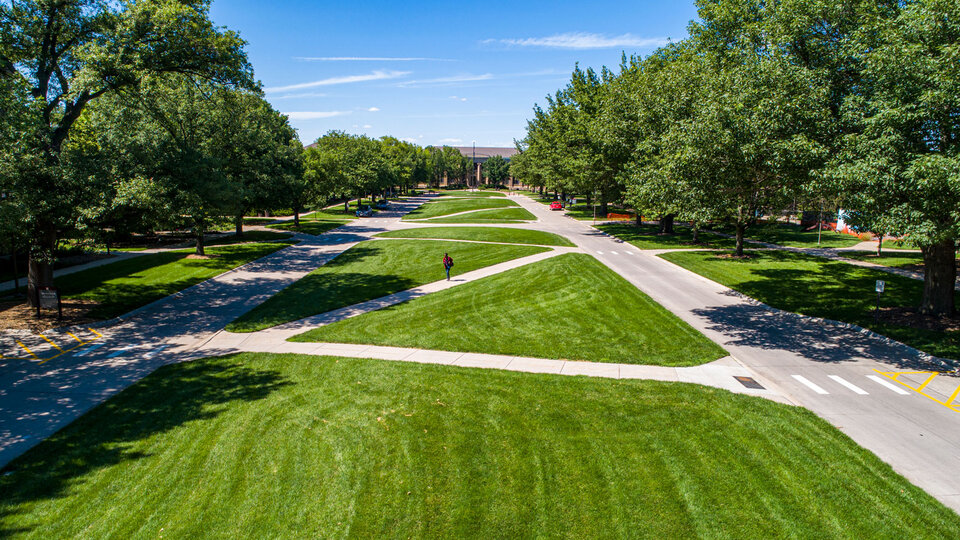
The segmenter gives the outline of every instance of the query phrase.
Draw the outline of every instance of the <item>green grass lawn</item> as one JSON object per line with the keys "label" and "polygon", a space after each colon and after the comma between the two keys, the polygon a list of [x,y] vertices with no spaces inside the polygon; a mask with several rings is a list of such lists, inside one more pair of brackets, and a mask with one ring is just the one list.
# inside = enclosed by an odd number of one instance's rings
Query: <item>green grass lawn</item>
{"label": "green grass lawn", "polygon": [[665,259],[774,307],[792,312],[857,324],[934,355],[949,358],[960,359],[960,332],[941,332],[874,323],[873,314],[876,300],[875,283],[877,279],[886,281],[886,287],[881,306],[919,306],[924,282],[845,263],[802,254],[779,251],[751,252],[751,258],[746,260],[723,258],[712,252],[674,252],[660,255]]}
{"label": "green grass lawn", "polygon": [[292,235],[285,232],[280,232],[256,230],[245,230],[242,237],[238,237],[233,234],[223,237],[209,240],[205,242],[205,246],[213,246],[255,242],[266,242],[286,240],[290,239]]}
{"label": "green grass lawn", "polygon": [[299,227],[296,226],[293,221],[271,225],[267,225],[268,228],[289,231],[293,231],[313,235],[319,235],[348,223],[347,221],[339,220],[332,220],[328,221],[322,220],[301,220]]}
{"label": "green grass lawn", "polygon": [[588,255],[567,254],[416,299],[407,303],[369,313],[316,329],[295,337],[292,341],[316,341],[377,344],[430,349],[605,362],[683,366],[702,364],[726,356],[725,351],[662,307],[624,279]]}
{"label": "green grass lawn", "polygon": [[883,252],[879,258],[874,251],[843,251],[840,255],[846,258],[864,261],[890,267],[918,267],[923,264],[923,258],[921,253],[905,252]]}
{"label": "green grass lawn", "polygon": [[598,224],[596,228],[611,235],[627,242],[640,250],[657,249],[686,249],[725,248],[734,246],[734,241],[718,235],[703,231],[699,233],[699,243],[693,243],[693,233],[691,228],[677,225],[674,228],[674,234],[662,235],[658,233],[659,228],[655,225],[642,225],[638,227],[632,223]]}
{"label": "green grass lawn", "polygon": [[921,253],[917,252],[892,251],[888,253],[886,243],[881,256],[877,257],[875,251],[868,252],[864,251],[845,251],[839,254],[843,257],[870,262],[890,267],[906,268],[914,270],[922,271],[923,257]]}
{"label": "green grass lawn", "polygon": [[272,217],[244,217],[243,221],[245,225],[261,225],[268,224],[274,222],[278,218]]}
{"label": "green grass lawn", "polygon": [[424,228],[409,229],[380,233],[375,236],[387,238],[428,238],[454,240],[467,240],[510,243],[574,247],[575,245],[567,239],[552,233],[523,229],[487,227],[430,227]]}
{"label": "green grass lawn", "polygon": [[455,216],[435,218],[426,221],[430,223],[442,223],[455,224],[478,223],[484,224],[503,223],[520,223],[526,221],[535,221],[536,217],[524,208],[505,208],[499,209],[481,210]]}
{"label": "green grass lawn", "polygon": [[496,198],[483,197],[479,198],[439,200],[438,201],[425,203],[413,211],[404,216],[403,220],[423,219],[476,210],[512,207],[518,207],[517,203],[505,198]]}
{"label": "green grass lawn", "polygon": [[[566,207],[566,215],[575,219],[583,221],[592,221],[594,218],[594,205],[584,203],[582,198],[578,198],[578,204]],[[632,209],[624,208],[618,208],[612,205],[608,205],[608,213],[613,214],[620,214],[634,216],[636,212]],[[606,215],[601,211],[601,207],[598,203],[596,206],[596,217],[597,221],[606,219]],[[540,201],[548,204],[553,201],[544,199]]]}
{"label": "green grass lawn", "polygon": [[[821,243],[817,245],[818,235],[818,230],[807,231],[798,224],[778,223],[760,223],[747,228],[745,235],[748,239],[790,247],[809,248],[842,248],[851,247],[862,242],[858,237],[844,233],[840,233],[824,229],[820,236]],[[735,231],[730,227],[715,227],[714,230],[734,235]]]}
{"label": "green grass lawn", "polygon": [[462,243],[445,241],[411,240],[383,240],[360,243],[282,291],[227,326],[229,332],[249,332],[256,331],[394,293],[439,280],[445,277],[441,261],[444,253],[449,253],[455,262],[452,276],[513,259],[547,251],[541,247]]}
{"label": "green grass lawn", "polygon": [[342,358],[260,354],[246,354],[167,365],[76,421],[13,462],[0,480],[0,535],[29,538],[201,538],[205,537],[402,538],[934,538],[960,538],[960,518],[828,423],[805,409],[691,384],[568,377]]}
{"label": "green grass lawn", "polygon": [[487,191],[477,191],[475,192],[463,190],[450,190],[448,191],[441,191],[441,197],[506,197],[505,192]]}
{"label": "green grass lawn", "polygon": [[288,246],[288,242],[263,244],[241,244],[208,248],[205,253],[216,257],[209,259],[186,259],[195,250],[182,250],[144,255],[77,272],[57,281],[61,292],[66,297],[94,300],[100,304],[89,312],[90,317],[105,319],[121,315],[131,310],[169,295]]}

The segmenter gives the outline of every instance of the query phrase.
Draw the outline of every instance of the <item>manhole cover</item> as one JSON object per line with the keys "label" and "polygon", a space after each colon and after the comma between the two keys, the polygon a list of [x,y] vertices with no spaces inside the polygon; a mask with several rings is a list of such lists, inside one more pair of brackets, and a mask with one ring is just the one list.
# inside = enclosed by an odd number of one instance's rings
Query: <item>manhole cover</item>
{"label": "manhole cover", "polygon": [[759,389],[761,390],[766,389],[761,385],[757,381],[750,377],[742,376],[735,376],[734,378],[741,383],[744,387],[752,389]]}

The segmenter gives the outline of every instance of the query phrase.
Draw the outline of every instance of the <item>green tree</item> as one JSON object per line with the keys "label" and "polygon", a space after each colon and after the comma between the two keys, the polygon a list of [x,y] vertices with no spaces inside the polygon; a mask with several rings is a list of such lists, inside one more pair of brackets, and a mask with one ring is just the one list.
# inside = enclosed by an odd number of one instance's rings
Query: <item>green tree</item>
{"label": "green tree", "polygon": [[240,38],[234,33],[216,28],[208,18],[208,1],[147,0],[117,4],[88,0],[24,0],[0,4],[0,78],[23,80],[22,88],[32,100],[27,109],[33,119],[15,158],[21,165],[12,177],[13,191],[25,208],[23,219],[31,238],[28,286],[30,299],[38,286],[53,285],[52,259],[59,231],[72,225],[83,202],[76,197],[84,192],[64,170],[60,159],[63,146],[84,109],[96,99],[123,88],[134,87],[148,75],[168,72],[188,74],[226,83],[250,83],[251,76]]}
{"label": "green tree", "polygon": [[846,118],[856,129],[845,137],[838,173],[846,207],[870,211],[850,213],[854,224],[910,237],[922,249],[925,270],[920,312],[930,315],[950,315],[955,311],[954,288],[956,281],[956,246],[960,236],[960,121],[960,70],[956,69],[960,46],[960,5],[951,1],[925,0],[907,3],[897,17],[887,19],[875,27],[880,42],[862,50],[858,58],[864,66],[865,83],[860,94],[847,101]]}
{"label": "green tree", "polygon": [[487,179],[489,183],[499,186],[505,183],[509,175],[509,162],[500,155],[495,155],[485,161],[482,166],[482,172]]}

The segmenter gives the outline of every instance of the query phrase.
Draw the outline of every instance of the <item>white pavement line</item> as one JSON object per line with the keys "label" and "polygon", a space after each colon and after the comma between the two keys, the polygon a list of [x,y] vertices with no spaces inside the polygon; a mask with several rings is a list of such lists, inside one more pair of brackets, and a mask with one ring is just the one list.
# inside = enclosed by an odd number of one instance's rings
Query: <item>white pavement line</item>
{"label": "white pavement line", "polygon": [[599,251],[598,249],[597,253],[600,255],[603,255],[603,251]]}
{"label": "white pavement line", "polygon": [[830,393],[821,387],[813,383],[804,377],[799,375],[791,375],[794,379],[803,384],[815,392],[819,394],[825,395]]}
{"label": "white pavement line", "polygon": [[630,251],[626,251],[627,254],[630,255],[634,255],[634,253]]}
{"label": "white pavement line", "polygon": [[908,395],[909,393],[901,388],[887,381],[880,377],[873,375],[868,375],[867,378],[893,391],[898,394],[903,395]]}
{"label": "white pavement line", "polygon": [[856,393],[860,395],[869,395],[869,393],[861,388],[847,381],[839,376],[835,375],[828,375],[828,377],[838,383]]}
{"label": "white pavement line", "polygon": [[618,255],[618,252],[614,251],[609,252],[613,255]]}
{"label": "white pavement line", "polygon": [[84,356],[98,348],[103,346],[106,344],[104,343],[98,343],[100,344],[96,344],[91,347],[86,348],[79,352],[73,355],[76,357],[80,357]]}
{"label": "white pavement line", "polygon": [[134,348],[131,346],[127,346],[122,348],[115,351],[107,356],[107,358],[113,358],[119,356],[132,349]]}
{"label": "white pavement line", "polygon": [[164,349],[168,347],[168,345],[161,345],[144,355],[144,358],[151,358]]}

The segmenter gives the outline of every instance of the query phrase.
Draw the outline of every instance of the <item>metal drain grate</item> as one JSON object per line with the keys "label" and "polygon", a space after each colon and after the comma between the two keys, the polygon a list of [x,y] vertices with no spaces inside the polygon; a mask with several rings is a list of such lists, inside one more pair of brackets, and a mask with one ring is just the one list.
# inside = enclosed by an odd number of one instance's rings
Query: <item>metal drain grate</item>
{"label": "metal drain grate", "polygon": [[765,388],[752,378],[744,376],[734,376],[735,379],[742,384],[746,388],[763,390]]}

